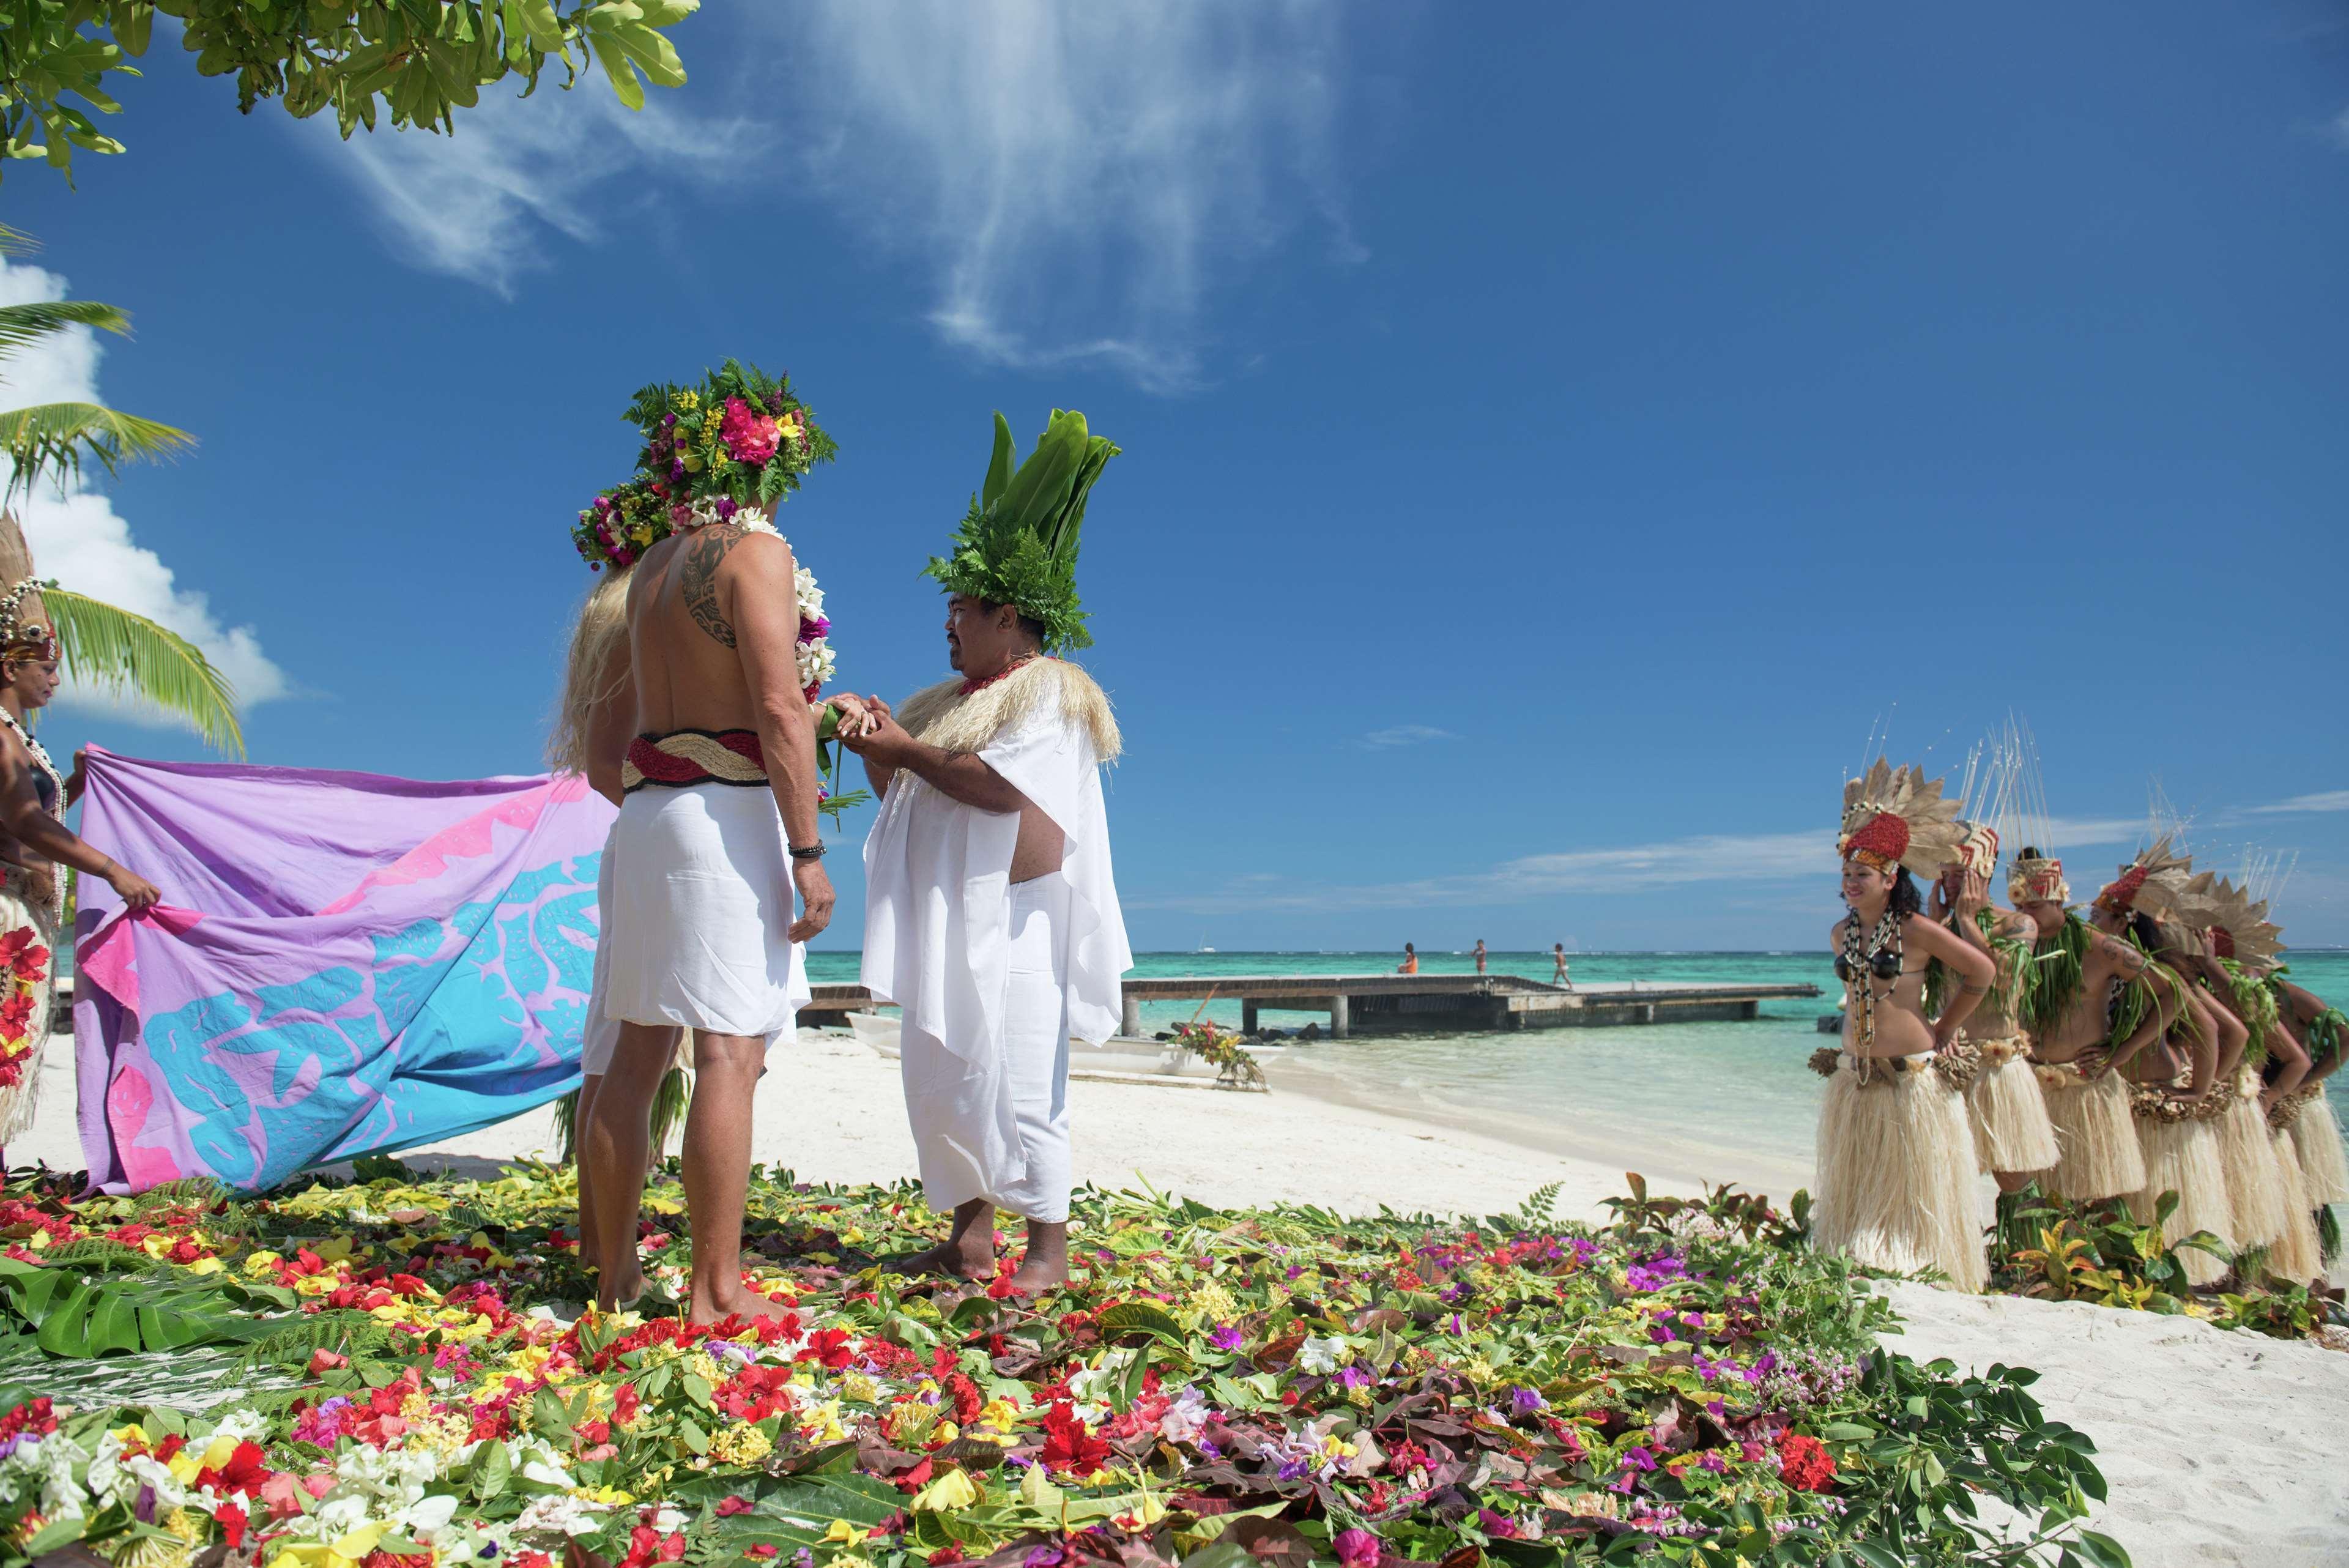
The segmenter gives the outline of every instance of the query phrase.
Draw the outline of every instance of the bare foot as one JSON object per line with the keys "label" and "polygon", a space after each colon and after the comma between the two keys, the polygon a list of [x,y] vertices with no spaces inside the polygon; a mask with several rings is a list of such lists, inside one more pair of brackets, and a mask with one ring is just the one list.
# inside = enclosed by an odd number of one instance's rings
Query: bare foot
{"label": "bare foot", "polygon": [[906,1274],[934,1274],[971,1281],[991,1280],[995,1272],[995,1257],[990,1241],[968,1238],[959,1241],[951,1239],[909,1257],[895,1261],[886,1266],[893,1272]]}
{"label": "bare foot", "polygon": [[641,1269],[632,1264],[624,1270],[599,1274],[596,1299],[599,1308],[607,1312],[621,1310],[620,1303],[631,1303],[643,1294],[646,1283]]}
{"label": "bare foot", "polygon": [[730,1289],[695,1287],[687,1316],[687,1323],[699,1327],[730,1318],[778,1320],[791,1314],[792,1310],[738,1283]]}
{"label": "bare foot", "polygon": [[1065,1259],[1040,1258],[1031,1249],[1010,1277],[1009,1282],[1009,1289],[1019,1294],[1039,1294],[1062,1288],[1069,1283],[1070,1276]]}

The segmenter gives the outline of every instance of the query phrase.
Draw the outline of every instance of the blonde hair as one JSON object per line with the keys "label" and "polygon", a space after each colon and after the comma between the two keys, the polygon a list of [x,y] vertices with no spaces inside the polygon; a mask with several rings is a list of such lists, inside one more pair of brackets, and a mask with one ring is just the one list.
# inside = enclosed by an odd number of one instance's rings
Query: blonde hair
{"label": "blonde hair", "polygon": [[605,676],[616,646],[626,637],[627,573],[616,569],[603,576],[585,600],[569,640],[563,690],[548,741],[546,760],[556,773],[586,774],[587,748],[595,709],[616,695],[617,684]]}

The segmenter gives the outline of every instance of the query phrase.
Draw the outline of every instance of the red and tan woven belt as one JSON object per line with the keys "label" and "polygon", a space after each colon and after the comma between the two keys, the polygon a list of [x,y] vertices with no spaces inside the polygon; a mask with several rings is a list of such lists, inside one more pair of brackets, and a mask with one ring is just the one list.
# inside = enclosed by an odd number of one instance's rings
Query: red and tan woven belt
{"label": "red and tan woven belt", "polygon": [[646,786],[681,788],[707,783],[738,785],[765,785],[769,781],[757,732],[746,729],[717,732],[686,730],[661,735],[640,735],[631,742],[625,759],[622,776],[624,794]]}

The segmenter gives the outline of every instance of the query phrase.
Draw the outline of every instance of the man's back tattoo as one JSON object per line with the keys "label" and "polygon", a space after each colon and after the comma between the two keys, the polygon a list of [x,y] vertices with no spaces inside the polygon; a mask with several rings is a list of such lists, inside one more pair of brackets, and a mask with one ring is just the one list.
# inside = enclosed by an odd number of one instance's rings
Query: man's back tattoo
{"label": "man's back tattoo", "polygon": [[744,535],[730,527],[709,526],[691,544],[680,572],[680,586],[684,601],[698,626],[720,644],[730,648],[736,647],[736,632],[718,606],[717,575],[724,557]]}

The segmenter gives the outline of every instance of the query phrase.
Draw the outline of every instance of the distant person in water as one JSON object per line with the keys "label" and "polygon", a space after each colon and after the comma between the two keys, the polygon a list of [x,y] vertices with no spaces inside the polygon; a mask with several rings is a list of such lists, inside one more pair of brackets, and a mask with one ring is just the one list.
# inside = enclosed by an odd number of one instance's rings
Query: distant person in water
{"label": "distant person in water", "polygon": [[1487,950],[1484,940],[1479,938],[1475,945],[1474,955],[1476,973],[1480,975],[1486,973],[1487,968]]}
{"label": "distant person in water", "polygon": [[1416,975],[1419,971],[1419,961],[1413,943],[1406,942],[1402,962],[1398,966],[1396,973],[1405,975]]}
{"label": "distant person in water", "polygon": [[1553,983],[1570,988],[1572,983],[1570,979],[1568,960],[1561,942],[1553,944],[1554,970]]}

